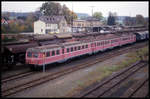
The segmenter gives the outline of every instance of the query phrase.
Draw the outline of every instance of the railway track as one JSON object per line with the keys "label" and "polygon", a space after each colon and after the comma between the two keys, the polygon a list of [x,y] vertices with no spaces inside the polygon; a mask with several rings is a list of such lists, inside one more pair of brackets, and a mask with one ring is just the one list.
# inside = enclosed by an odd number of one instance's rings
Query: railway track
{"label": "railway track", "polygon": [[[2,81],[1,82],[3,83],[13,80],[23,77],[28,76],[34,74],[34,72],[32,71],[27,71],[23,72],[13,75],[6,77],[2,78]],[[135,48],[139,48],[139,45],[141,48],[141,45],[146,46],[142,44],[144,43],[140,44]],[[103,56],[107,54],[109,53],[104,53]],[[128,48],[132,47],[131,45],[130,47],[126,47]]]}
{"label": "railway track", "polygon": [[[131,47],[122,49],[109,53],[107,53],[103,54],[103,58],[101,55],[101,58],[96,58],[94,62],[93,60],[86,62],[88,63],[84,63],[77,66],[67,68],[67,69],[60,70],[59,72],[56,72],[43,77],[39,78],[35,80],[30,81],[26,83],[20,84],[13,87],[9,88],[5,90],[2,90],[2,95],[3,97],[11,95],[26,89],[28,88],[32,88],[31,87],[39,85],[46,82],[57,78],[62,76],[66,74],[68,74],[72,72],[76,71],[80,69],[88,67],[100,62],[113,57],[119,55],[120,55],[127,52],[133,48]],[[142,45],[138,45],[140,46],[135,46],[134,49],[137,48],[142,47]],[[143,46],[145,46],[144,44]]]}
{"label": "railway track", "polygon": [[[141,69],[148,65],[147,63],[138,61],[139,62],[137,62],[134,64],[126,68],[125,68],[119,72],[118,72],[115,74],[111,76],[105,80],[95,86],[94,86],[91,88],[83,92],[81,92],[78,94],[74,95],[74,97],[78,97],[82,98],[87,97],[111,97],[107,94],[115,87],[120,85],[119,84],[123,82],[135,73]],[[135,89],[130,88],[132,89],[131,91],[127,91],[122,97],[133,97],[134,95],[137,91],[139,89],[145,84],[148,83],[149,78],[147,77],[145,78],[143,78],[142,81],[138,82],[137,84],[133,86],[134,88]],[[114,90],[113,91],[114,93]]]}
{"label": "railway track", "polygon": [[5,83],[9,81],[17,79],[23,77],[31,75],[35,73],[36,72],[30,71],[27,71],[23,72],[13,75],[3,78],[2,79],[1,83]]}

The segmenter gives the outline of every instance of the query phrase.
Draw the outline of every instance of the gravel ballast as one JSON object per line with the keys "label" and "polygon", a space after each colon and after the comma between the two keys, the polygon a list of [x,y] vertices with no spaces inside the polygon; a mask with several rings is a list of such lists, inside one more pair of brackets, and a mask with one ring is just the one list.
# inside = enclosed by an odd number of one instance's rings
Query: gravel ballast
{"label": "gravel ballast", "polygon": [[[124,55],[117,56],[100,63],[96,64],[91,67],[85,68],[74,72],[67,75],[65,75],[59,78],[48,82],[32,88],[27,89],[16,94],[9,96],[10,97],[69,97],[77,92],[76,89],[79,89],[80,86],[84,85],[84,83],[88,83],[90,78],[95,79],[98,77],[99,77],[100,71],[99,73],[95,72],[99,67],[110,66],[117,64],[117,63],[122,61],[126,59],[127,59],[126,54],[122,54]],[[92,77],[89,76],[90,74],[91,76],[95,73],[99,75],[96,76],[96,75]]]}

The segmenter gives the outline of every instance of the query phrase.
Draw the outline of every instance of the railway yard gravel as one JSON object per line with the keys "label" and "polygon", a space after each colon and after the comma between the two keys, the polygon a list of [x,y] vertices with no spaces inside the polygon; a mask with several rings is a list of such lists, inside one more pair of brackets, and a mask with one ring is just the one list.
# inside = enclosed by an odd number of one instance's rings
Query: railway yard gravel
{"label": "railway yard gravel", "polygon": [[[35,87],[30,88],[15,94],[8,96],[9,97],[70,97],[74,94],[78,92],[80,90],[76,91],[76,88],[79,88],[83,84],[89,82],[89,77],[91,80],[90,74],[95,72],[99,67],[110,66],[117,64],[117,63],[126,59],[127,59],[126,54],[122,54],[124,55],[117,56],[107,60],[103,62],[101,62],[92,66],[93,67],[88,67],[74,72],[51,81],[45,83]],[[100,76],[98,74],[97,76],[93,76],[92,79],[95,79]]]}

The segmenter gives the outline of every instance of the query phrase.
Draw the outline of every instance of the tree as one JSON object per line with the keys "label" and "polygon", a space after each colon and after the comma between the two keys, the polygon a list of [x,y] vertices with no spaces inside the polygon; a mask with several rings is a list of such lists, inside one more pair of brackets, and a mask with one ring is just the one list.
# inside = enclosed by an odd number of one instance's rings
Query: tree
{"label": "tree", "polygon": [[116,16],[115,15],[116,13],[109,12],[108,20],[107,21],[107,25],[115,25],[116,24],[115,20],[116,22]]}
{"label": "tree", "polygon": [[47,16],[56,15],[63,15],[65,18],[68,24],[69,23],[70,24],[72,20],[72,19],[76,19],[77,17],[77,16],[74,12],[70,11],[68,7],[66,7],[66,5],[61,6],[59,3],[51,2],[53,1],[50,1],[43,3],[41,8],[40,6],[40,10],[42,14]]}
{"label": "tree", "polygon": [[42,4],[42,7],[40,7],[40,11],[45,15],[49,16],[50,15],[59,15],[61,12],[61,5],[59,3],[55,3],[51,1],[47,1],[47,2]]}
{"label": "tree", "polygon": [[93,17],[98,18],[96,19],[102,20],[103,18],[103,16],[101,12],[95,12],[93,15]]}
{"label": "tree", "polygon": [[143,16],[139,14],[140,15],[136,15],[136,25],[145,25],[146,24],[145,20]]}

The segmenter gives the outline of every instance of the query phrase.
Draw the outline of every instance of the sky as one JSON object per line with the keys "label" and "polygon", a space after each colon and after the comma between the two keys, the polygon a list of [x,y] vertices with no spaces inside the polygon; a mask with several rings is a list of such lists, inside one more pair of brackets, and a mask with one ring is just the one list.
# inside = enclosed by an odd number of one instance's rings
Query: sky
{"label": "sky", "polygon": [[[73,9],[74,12],[79,13],[86,13],[90,15],[92,15],[92,10],[93,8],[93,13],[96,12],[102,12],[103,16],[107,17],[109,12],[116,12],[118,16],[131,16],[133,17],[139,14],[143,15],[144,17],[148,17],[149,12],[149,8],[148,1],[138,2],[133,1],[131,2],[127,1],[129,2],[116,1],[110,2],[110,1],[105,2],[93,1],[94,2],[81,1],[83,2],[79,1],[74,2],[70,1],[65,1],[61,2],[57,1],[58,2],[62,5],[64,4],[71,10]],[[14,2],[2,1],[1,4],[2,4],[1,9],[2,7],[2,13],[3,11],[16,12],[33,12],[38,9],[38,8],[42,6],[42,3],[44,3],[44,1],[30,2],[22,1]],[[92,6],[94,7],[91,7]]]}

